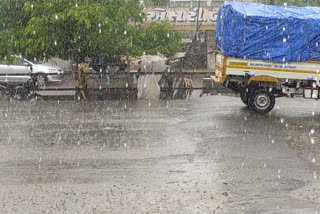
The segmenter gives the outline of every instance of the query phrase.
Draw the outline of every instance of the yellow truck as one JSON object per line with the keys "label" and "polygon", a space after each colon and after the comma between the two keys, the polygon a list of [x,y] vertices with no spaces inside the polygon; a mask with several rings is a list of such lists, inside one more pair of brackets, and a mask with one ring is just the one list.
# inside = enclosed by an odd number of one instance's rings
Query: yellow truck
{"label": "yellow truck", "polygon": [[310,99],[319,99],[320,73],[320,61],[291,62],[285,63],[276,62],[272,61],[244,59],[225,56],[221,52],[217,51],[215,53],[216,64],[215,75],[211,77],[216,84],[222,84],[226,87],[231,89],[235,92],[240,93],[240,95],[242,102],[258,113],[267,113],[271,111],[275,104],[275,98],[284,96],[291,97],[299,96]]}
{"label": "yellow truck", "polygon": [[268,5],[253,3],[231,2],[226,1],[220,8],[217,20],[216,33],[216,37],[217,51],[215,52],[216,66],[215,74],[212,78],[215,83],[222,84],[236,92],[240,93],[241,100],[252,109],[259,113],[268,113],[274,108],[275,102],[275,98],[287,96],[291,97],[300,96],[311,99],[319,99],[319,95],[320,43],[320,7],[301,7]]}

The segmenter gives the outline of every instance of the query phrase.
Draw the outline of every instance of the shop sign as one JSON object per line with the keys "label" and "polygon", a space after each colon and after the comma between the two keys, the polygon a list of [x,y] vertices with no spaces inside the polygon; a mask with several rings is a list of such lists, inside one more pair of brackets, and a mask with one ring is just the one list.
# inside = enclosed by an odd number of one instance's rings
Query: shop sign
{"label": "shop sign", "polygon": [[198,8],[194,8],[194,9],[190,11],[186,11],[180,10],[174,11],[173,9],[159,8],[155,8],[152,10],[147,12],[147,19],[150,21],[161,21],[168,20],[171,22],[196,22],[197,20],[197,15],[199,18],[198,22],[215,22],[217,21],[218,13],[216,12],[201,8],[200,7],[198,12]]}

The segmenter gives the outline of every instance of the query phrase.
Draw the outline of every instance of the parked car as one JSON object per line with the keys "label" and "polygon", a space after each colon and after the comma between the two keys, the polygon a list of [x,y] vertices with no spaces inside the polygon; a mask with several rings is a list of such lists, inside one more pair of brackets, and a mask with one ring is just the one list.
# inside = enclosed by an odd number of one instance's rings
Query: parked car
{"label": "parked car", "polygon": [[18,84],[27,82],[32,76],[36,81],[38,86],[45,86],[49,82],[61,82],[64,76],[64,72],[61,68],[55,67],[49,65],[41,64],[34,63],[23,58],[24,57],[14,56],[16,58],[13,64],[4,63],[0,62],[0,83],[14,83]]}

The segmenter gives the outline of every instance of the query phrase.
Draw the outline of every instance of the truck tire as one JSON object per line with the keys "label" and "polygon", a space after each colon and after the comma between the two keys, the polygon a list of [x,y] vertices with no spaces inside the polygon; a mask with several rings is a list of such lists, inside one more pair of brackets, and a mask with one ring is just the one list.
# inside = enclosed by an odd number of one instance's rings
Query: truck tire
{"label": "truck tire", "polygon": [[249,107],[252,109],[256,112],[261,114],[265,114],[269,112],[274,108],[275,102],[275,98],[274,94],[270,93],[269,90],[265,89],[255,89],[251,94],[248,101]]}
{"label": "truck tire", "polygon": [[240,89],[240,96],[241,100],[244,104],[248,106],[248,92],[247,94],[246,89]]}

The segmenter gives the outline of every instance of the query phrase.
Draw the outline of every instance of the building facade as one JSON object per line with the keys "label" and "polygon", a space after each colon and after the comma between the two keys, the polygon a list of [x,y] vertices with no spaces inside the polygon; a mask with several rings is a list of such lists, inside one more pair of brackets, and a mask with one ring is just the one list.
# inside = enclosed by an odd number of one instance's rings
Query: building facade
{"label": "building facade", "polygon": [[203,56],[195,60],[197,62],[193,63],[191,61],[190,65],[198,63],[200,66],[195,66],[195,69],[206,69],[213,70],[214,63],[212,54],[208,56],[206,53],[211,51],[215,49],[215,43],[216,23],[218,15],[219,6],[214,7],[212,6],[189,7],[181,6],[154,6],[152,7],[146,8],[146,12],[148,21],[158,21],[158,22],[167,20],[173,25],[175,30],[182,32],[184,35],[183,44],[184,42],[184,52],[194,53],[195,54],[204,53]]}
{"label": "building facade", "polygon": [[[158,6],[162,6],[179,7],[194,7],[199,5],[199,1],[200,1],[200,6],[213,7],[218,7],[224,3],[224,0],[170,0],[168,3],[163,3],[162,5],[158,5]],[[269,0],[236,0],[239,2],[254,2],[267,3],[271,1]]]}
{"label": "building facade", "polygon": [[[199,1],[193,0],[171,0],[170,2],[170,6],[188,6],[190,7],[197,6],[199,5]],[[220,6],[225,1],[221,0],[200,0],[200,7],[201,6],[208,6],[206,7],[214,6],[212,7]]]}
{"label": "building facade", "polygon": [[[155,6],[151,6],[145,10],[148,21],[163,21],[168,20],[174,26],[175,30],[182,32],[184,35],[183,44],[184,42],[184,51],[195,54],[211,52],[216,49],[216,23],[220,6],[225,2],[222,0],[170,0],[169,2]],[[201,58],[196,60],[202,67],[202,69],[207,69],[210,71],[214,70],[214,58],[213,54],[204,54]],[[270,0],[236,0],[239,2],[249,2],[270,3]]]}

